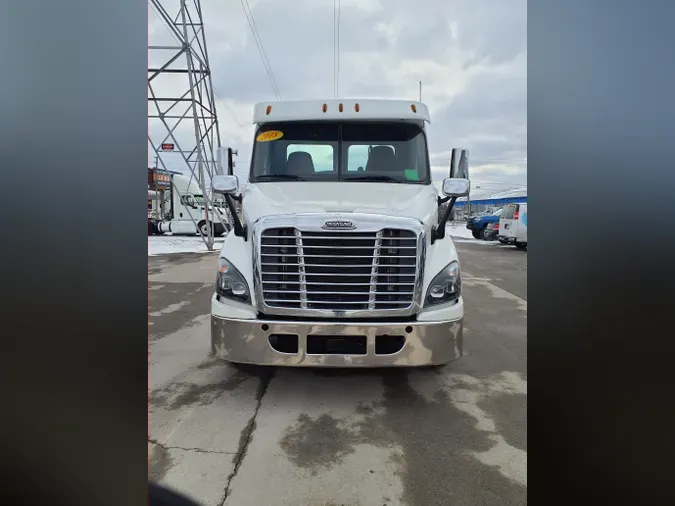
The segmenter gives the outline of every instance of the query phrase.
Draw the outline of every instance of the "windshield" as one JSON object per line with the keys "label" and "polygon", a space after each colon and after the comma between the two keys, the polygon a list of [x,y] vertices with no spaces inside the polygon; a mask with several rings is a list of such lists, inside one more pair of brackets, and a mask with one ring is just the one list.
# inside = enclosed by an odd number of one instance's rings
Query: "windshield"
{"label": "windshield", "polygon": [[265,125],[257,130],[250,175],[251,182],[278,181],[367,181],[419,184],[430,184],[429,166],[425,133],[420,126],[403,123],[377,123],[291,122]]}
{"label": "windshield", "polygon": [[493,216],[500,216],[502,214],[503,210],[503,208],[501,208],[499,209],[493,213]]}

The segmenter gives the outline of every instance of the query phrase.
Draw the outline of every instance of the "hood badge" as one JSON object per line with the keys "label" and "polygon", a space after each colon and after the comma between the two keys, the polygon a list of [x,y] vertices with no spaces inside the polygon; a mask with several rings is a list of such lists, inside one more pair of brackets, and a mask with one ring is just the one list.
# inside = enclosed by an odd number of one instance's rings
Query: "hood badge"
{"label": "hood badge", "polygon": [[330,220],[325,222],[322,227],[323,229],[332,230],[352,230],[356,228],[356,225],[352,221],[335,219],[337,220]]}

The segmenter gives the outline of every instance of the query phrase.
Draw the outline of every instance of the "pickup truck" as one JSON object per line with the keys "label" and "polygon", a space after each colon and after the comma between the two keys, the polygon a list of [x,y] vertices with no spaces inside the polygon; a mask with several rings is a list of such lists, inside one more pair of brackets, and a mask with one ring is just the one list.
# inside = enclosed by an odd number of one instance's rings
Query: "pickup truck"
{"label": "pickup truck", "polygon": [[468,220],[466,225],[467,229],[471,230],[474,238],[485,240],[489,240],[487,226],[490,223],[499,223],[499,222],[503,209],[502,207],[490,215],[474,217]]}

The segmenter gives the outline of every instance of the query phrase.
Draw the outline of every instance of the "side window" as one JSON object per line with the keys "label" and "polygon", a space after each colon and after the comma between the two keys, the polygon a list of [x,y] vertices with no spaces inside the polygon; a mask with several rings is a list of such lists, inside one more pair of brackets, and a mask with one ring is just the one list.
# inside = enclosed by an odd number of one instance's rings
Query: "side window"
{"label": "side window", "polygon": [[193,196],[191,195],[185,195],[181,196],[181,203],[185,206],[196,206],[196,202]]}
{"label": "side window", "polygon": [[326,144],[289,144],[287,148],[286,159],[287,161],[292,152],[303,152],[308,153],[311,157],[315,173],[332,172],[335,170],[335,158],[333,146]]}

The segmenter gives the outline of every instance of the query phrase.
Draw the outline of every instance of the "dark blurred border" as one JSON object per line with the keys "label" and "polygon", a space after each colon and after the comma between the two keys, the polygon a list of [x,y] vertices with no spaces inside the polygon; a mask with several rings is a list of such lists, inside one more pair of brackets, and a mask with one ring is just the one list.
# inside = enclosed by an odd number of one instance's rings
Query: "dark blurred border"
{"label": "dark blurred border", "polygon": [[675,235],[669,232],[675,201],[675,57],[674,2],[640,2],[625,0],[536,0],[528,2],[528,175],[532,241],[529,246],[528,391],[529,500],[536,504],[575,504],[584,499],[607,499],[614,504],[665,504],[665,496],[674,497],[672,456],[675,452],[673,341],[675,337],[672,285],[675,256]]}
{"label": "dark blurred border", "polygon": [[57,2],[22,0],[2,9],[0,20],[0,149],[3,231],[0,247],[2,271],[2,384],[5,400],[2,410],[2,461],[7,484],[1,491],[13,497],[2,504],[40,504],[40,496],[52,503],[75,505],[147,505],[147,232],[143,217],[146,212],[148,3],[136,0],[61,0]]}

